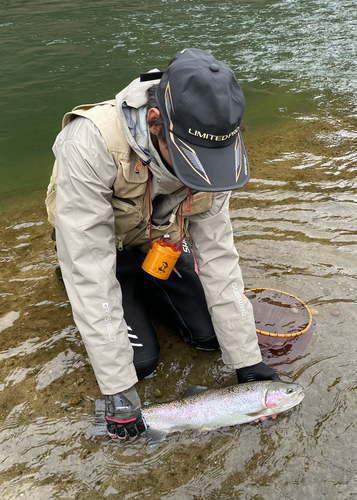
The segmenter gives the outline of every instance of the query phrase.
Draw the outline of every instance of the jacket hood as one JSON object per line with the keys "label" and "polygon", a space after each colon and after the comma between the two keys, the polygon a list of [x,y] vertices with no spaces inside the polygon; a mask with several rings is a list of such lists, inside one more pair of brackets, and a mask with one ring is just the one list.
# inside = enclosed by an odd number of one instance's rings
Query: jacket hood
{"label": "jacket hood", "polygon": [[[159,155],[151,141],[150,134],[147,123],[147,97],[146,92],[152,86],[159,83],[160,80],[153,80],[146,82],[140,82],[140,78],[137,78],[116,95],[116,108],[120,123],[130,147],[137,153],[142,160],[146,161],[150,160],[149,168],[156,181],[152,187],[152,198],[159,194],[167,194],[172,193],[183,187],[182,183],[177,178],[162,162]],[[185,196],[185,193],[181,193],[180,199]],[[154,69],[149,72],[156,72],[160,70]]]}
{"label": "jacket hood", "polygon": [[[147,99],[146,92],[152,86],[159,83],[160,80],[153,80],[141,83],[140,78],[137,78],[129,84],[129,85],[116,95],[116,106],[118,117],[126,138],[132,149],[145,161],[149,160],[155,161],[149,151],[149,133],[147,125],[147,108],[146,110]],[[149,72],[157,72],[160,70],[154,69]]]}

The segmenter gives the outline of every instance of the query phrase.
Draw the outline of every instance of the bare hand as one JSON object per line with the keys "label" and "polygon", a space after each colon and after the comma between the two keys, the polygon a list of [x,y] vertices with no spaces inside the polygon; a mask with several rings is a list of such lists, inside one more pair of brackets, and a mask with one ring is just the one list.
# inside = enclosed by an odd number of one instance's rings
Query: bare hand
{"label": "bare hand", "polygon": [[[266,420],[267,417],[264,416],[258,419],[254,420],[254,422],[259,423],[257,422]],[[271,416],[273,420],[274,419],[277,417],[277,414]]]}

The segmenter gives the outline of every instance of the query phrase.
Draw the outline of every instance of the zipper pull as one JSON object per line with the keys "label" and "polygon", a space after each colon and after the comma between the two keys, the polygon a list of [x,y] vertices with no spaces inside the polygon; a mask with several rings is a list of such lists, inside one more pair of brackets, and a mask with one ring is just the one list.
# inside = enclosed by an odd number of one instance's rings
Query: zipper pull
{"label": "zipper pull", "polygon": [[115,243],[118,250],[121,251],[123,250],[123,239],[117,235],[115,237]]}
{"label": "zipper pull", "polygon": [[190,187],[189,191],[189,195],[187,204],[186,211],[189,212],[191,211],[191,198],[192,190]]}

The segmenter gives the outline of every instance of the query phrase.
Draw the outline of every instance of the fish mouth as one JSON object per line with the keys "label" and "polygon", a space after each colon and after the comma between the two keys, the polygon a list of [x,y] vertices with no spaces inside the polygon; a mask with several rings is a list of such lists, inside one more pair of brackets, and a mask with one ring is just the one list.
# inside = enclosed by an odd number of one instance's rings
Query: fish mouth
{"label": "fish mouth", "polygon": [[302,389],[298,392],[298,396],[301,397],[302,400],[305,396],[305,393],[303,389]]}
{"label": "fish mouth", "polygon": [[305,393],[303,389],[300,389],[297,393],[294,399],[296,399],[295,400],[291,407],[293,407],[297,405],[304,399],[305,395]]}

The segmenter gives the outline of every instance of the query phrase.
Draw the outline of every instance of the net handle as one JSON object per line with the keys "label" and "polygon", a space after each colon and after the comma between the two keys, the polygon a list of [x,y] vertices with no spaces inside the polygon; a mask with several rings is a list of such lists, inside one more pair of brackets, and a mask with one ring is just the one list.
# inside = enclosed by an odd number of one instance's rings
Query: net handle
{"label": "net handle", "polygon": [[255,288],[253,289],[245,290],[244,293],[258,291],[269,290],[281,293],[289,296],[294,298],[300,302],[306,309],[309,315],[309,321],[306,327],[302,330],[295,333],[288,334],[272,333],[257,329],[256,328],[256,332],[268,336],[284,338],[293,337],[301,335],[307,331],[310,327],[312,323],[312,315],[310,310],[306,304],[300,299],[294,295],[280,290],[269,288]]}

